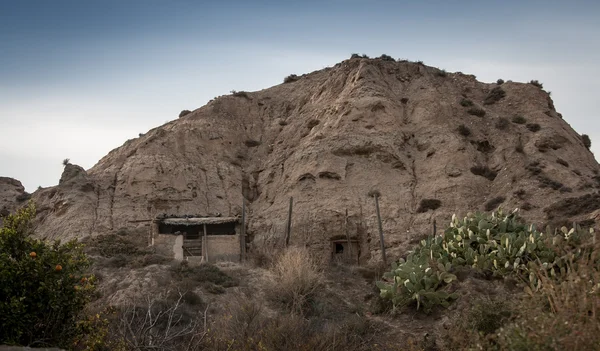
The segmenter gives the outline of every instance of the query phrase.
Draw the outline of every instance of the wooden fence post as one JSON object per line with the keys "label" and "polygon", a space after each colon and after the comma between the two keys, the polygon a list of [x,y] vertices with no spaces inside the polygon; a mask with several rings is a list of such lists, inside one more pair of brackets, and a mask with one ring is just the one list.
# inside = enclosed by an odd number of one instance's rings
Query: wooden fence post
{"label": "wooden fence post", "polygon": [[348,226],[348,210],[346,207],[345,214],[345,234],[346,236],[349,253],[348,253],[350,260],[354,261],[353,260],[353,253],[352,246],[349,233]]}
{"label": "wooden fence post", "polygon": [[204,250],[205,260],[208,264],[209,261],[208,256],[208,245],[207,234],[206,223],[204,223],[203,226],[204,247]]}
{"label": "wooden fence post", "polygon": [[243,199],[242,208],[242,224],[240,240],[240,244],[241,254],[240,258],[241,262],[245,262],[246,241],[246,214],[245,199]]}
{"label": "wooden fence post", "polygon": [[293,197],[290,197],[289,207],[288,214],[287,224],[285,242],[285,246],[288,247],[291,233],[291,225],[292,215],[293,201]]}
{"label": "wooden fence post", "polygon": [[376,211],[378,220],[378,224],[380,240],[382,255],[382,257],[384,265],[387,265],[387,261],[385,249],[384,236],[382,228],[382,223],[380,213],[378,197],[378,193],[373,196],[375,197]]}

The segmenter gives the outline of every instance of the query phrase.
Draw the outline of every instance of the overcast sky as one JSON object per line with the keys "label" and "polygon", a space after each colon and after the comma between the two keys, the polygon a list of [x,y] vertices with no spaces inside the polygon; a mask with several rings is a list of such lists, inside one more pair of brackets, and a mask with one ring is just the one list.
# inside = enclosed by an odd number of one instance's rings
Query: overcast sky
{"label": "overcast sky", "polygon": [[62,171],[61,161],[65,158],[88,169],[111,150],[154,127],[176,118],[181,110],[198,108],[214,97],[235,90],[257,90],[281,83],[283,78],[292,73],[301,74],[331,66],[355,53],[365,53],[372,57],[385,53],[393,57],[424,61],[427,65],[474,74],[482,81],[491,82],[499,79],[519,81],[539,80],[552,95],[557,109],[577,132],[590,134],[594,154],[600,154],[600,1],[493,1],[435,1],[381,1],[377,0],[271,1],[158,1],[0,0],[0,175],[20,179],[30,193],[38,187],[57,184]]}

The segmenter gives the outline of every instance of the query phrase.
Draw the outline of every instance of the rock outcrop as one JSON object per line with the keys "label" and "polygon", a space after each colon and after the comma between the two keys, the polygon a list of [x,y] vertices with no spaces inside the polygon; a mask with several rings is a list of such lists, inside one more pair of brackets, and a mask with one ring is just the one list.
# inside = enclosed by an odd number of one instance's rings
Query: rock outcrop
{"label": "rock outcrop", "polygon": [[0,177],[0,218],[5,216],[15,211],[19,206],[25,202],[30,198],[30,194],[26,192],[21,182],[15,179],[6,177]]}
{"label": "rock outcrop", "polygon": [[[153,130],[109,153],[88,171],[68,164],[58,186],[37,191],[33,196],[38,205],[38,231],[41,236],[66,239],[101,234],[127,227],[133,235],[147,235],[144,221],[162,214],[205,214],[240,215],[243,200],[248,207],[248,231],[253,249],[272,245],[283,238],[290,196],[294,198],[291,242],[306,245],[328,259],[332,240],[347,234],[359,240],[364,260],[379,258],[379,245],[374,200],[369,194],[378,191],[388,256],[399,257],[410,244],[431,232],[434,219],[440,227],[455,213],[503,207],[510,210],[519,207],[526,218],[540,224],[589,219],[592,212],[600,208],[600,203],[587,204],[600,188],[599,166],[578,135],[555,110],[549,94],[534,85],[510,82],[501,85],[478,82],[472,75],[446,72],[417,63],[354,58],[329,68],[297,77],[284,84],[256,92],[242,92],[217,98],[202,107]],[[571,204],[581,200],[587,203],[579,207]]]}

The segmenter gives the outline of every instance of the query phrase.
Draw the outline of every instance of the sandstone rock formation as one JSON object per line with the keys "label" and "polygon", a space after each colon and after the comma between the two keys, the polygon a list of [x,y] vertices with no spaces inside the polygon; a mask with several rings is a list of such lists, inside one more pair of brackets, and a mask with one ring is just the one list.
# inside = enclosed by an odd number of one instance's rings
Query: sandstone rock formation
{"label": "sandstone rock formation", "polygon": [[[164,213],[240,216],[242,201],[246,200],[251,250],[268,247],[284,236],[289,197],[295,198],[291,242],[309,246],[325,260],[330,256],[331,239],[348,235],[360,240],[363,260],[379,259],[379,243],[373,198],[367,194],[378,190],[388,257],[401,256],[408,245],[431,232],[434,218],[441,228],[453,214],[501,206],[507,209],[522,208],[522,216],[541,224],[585,219],[600,206],[596,198],[600,185],[599,166],[578,135],[554,108],[550,94],[531,84],[508,82],[501,85],[478,82],[474,76],[443,71],[417,63],[361,58],[354,58],[265,90],[219,97],[200,108],[130,141],[109,153],[88,171],[68,164],[58,186],[37,191],[33,196],[38,206],[38,233],[49,238],[87,237],[126,228],[134,235],[147,235],[146,221]],[[572,203],[586,203],[571,211]]]}
{"label": "sandstone rock formation", "polygon": [[12,212],[19,207],[19,206],[30,198],[30,194],[26,193],[24,188],[20,181],[11,178],[5,177],[0,177],[0,218],[7,215]]}

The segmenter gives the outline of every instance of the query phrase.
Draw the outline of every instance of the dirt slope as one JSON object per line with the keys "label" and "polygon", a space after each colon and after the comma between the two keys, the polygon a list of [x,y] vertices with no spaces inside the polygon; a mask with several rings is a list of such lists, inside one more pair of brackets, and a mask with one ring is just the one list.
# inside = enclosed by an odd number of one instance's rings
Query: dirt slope
{"label": "dirt slope", "polygon": [[473,76],[443,71],[417,63],[355,58],[262,91],[222,96],[183,117],[156,128],[112,151],[87,172],[76,165],[68,165],[58,186],[37,191],[33,196],[38,205],[38,231],[41,236],[66,238],[81,237],[112,232],[124,227],[136,235],[148,235],[144,224],[135,221],[153,218],[160,214],[240,215],[243,198],[248,202],[248,229],[254,248],[272,245],[283,236],[290,195],[294,200],[292,243],[307,244],[325,260],[329,257],[330,239],[345,235],[344,214],[347,208],[349,216],[348,233],[361,241],[363,260],[379,259],[379,243],[373,198],[367,195],[378,190],[388,255],[400,256],[409,243],[430,232],[433,220],[445,225],[453,213],[462,213],[487,207],[523,208],[523,217],[539,223],[566,220],[585,220],[600,206],[595,197],[600,185],[599,166],[574,130],[555,111],[549,94],[532,84],[507,82],[501,85],[480,83]]}

